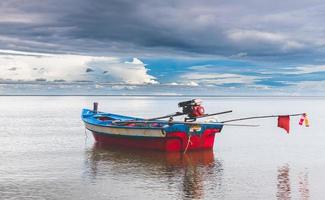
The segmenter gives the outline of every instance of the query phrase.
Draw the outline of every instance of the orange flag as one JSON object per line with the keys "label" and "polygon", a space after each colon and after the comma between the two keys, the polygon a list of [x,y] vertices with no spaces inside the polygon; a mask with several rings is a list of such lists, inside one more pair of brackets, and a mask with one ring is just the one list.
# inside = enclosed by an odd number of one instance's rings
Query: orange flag
{"label": "orange flag", "polygon": [[278,127],[285,129],[287,133],[289,133],[290,127],[290,116],[286,115],[282,115],[284,116],[278,116]]}
{"label": "orange flag", "polygon": [[307,114],[305,114],[305,126],[308,127],[309,127],[309,121],[307,117]]}

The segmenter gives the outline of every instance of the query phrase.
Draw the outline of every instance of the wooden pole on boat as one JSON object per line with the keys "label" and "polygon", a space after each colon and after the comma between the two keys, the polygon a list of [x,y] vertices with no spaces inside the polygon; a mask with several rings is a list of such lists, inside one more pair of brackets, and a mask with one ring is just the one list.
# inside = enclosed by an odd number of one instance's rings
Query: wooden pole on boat
{"label": "wooden pole on boat", "polygon": [[282,115],[274,115],[258,116],[249,117],[241,118],[233,119],[229,120],[221,121],[221,123],[226,123],[236,121],[240,121],[252,119],[267,118],[273,118],[281,116],[299,116],[305,114],[303,113],[298,113],[298,114]]}
{"label": "wooden pole on boat", "polygon": [[[183,115],[187,115],[186,113],[178,112],[175,113],[159,117],[158,117],[147,119],[144,120],[149,121],[161,119],[172,117],[180,116]],[[205,114],[201,116],[195,117],[196,118],[201,118],[213,116],[217,115],[226,114],[232,112],[232,110],[227,110],[229,111],[225,111],[216,113],[209,114]]]}
{"label": "wooden pole on boat", "polygon": [[195,117],[197,118],[201,118],[213,116],[218,115],[230,113],[233,111],[231,110],[227,110],[229,111],[225,111],[216,113],[209,114],[205,114],[201,116]]}
{"label": "wooden pole on boat", "polygon": [[177,112],[172,114],[161,116],[162,117],[158,117],[147,119],[144,120],[149,121],[161,119],[172,117],[181,116],[181,115],[185,115],[186,114],[181,112]]}
{"label": "wooden pole on boat", "polygon": [[98,112],[98,102],[94,102],[93,105],[93,112],[96,113]]}
{"label": "wooden pole on boat", "polygon": [[154,120],[150,121],[138,120],[139,121],[130,120],[128,121],[114,121],[111,123],[119,125],[123,125],[131,123],[138,124],[142,124],[159,123],[163,123],[171,125],[178,124],[195,125],[210,125],[208,124],[215,125],[233,126],[238,126],[253,127],[257,127],[260,125],[244,124],[228,124],[220,122],[207,123],[199,122],[192,122],[174,121],[171,122],[167,121]]}

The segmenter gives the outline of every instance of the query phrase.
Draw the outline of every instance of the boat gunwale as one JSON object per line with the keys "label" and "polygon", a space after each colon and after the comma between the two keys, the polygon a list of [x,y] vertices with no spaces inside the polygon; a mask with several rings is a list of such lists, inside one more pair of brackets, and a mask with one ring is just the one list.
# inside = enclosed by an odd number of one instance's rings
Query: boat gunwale
{"label": "boat gunwale", "polygon": [[[93,116],[99,114],[93,113],[92,110],[87,109],[83,109],[83,111],[92,112],[91,115],[82,114],[82,119],[86,124],[90,124],[90,125],[103,127],[110,128],[129,129],[135,129],[154,130],[158,130],[167,131],[165,130],[171,127],[170,125],[169,127],[168,121],[163,121],[159,122],[157,119],[157,123],[161,123],[164,126],[158,127],[145,127],[133,126],[117,125],[113,124],[114,119],[109,121],[113,122],[110,124],[103,124],[103,122],[105,122],[100,120]],[[115,116],[123,118],[132,119],[136,121],[143,120],[145,119],[139,118],[138,118],[110,113],[103,112],[99,112],[103,115],[103,117],[111,115],[111,116]],[[189,128],[190,126],[187,124],[177,123],[173,123],[172,126],[180,126]],[[205,126],[214,125],[223,126],[222,124],[204,123],[203,123],[199,125],[201,126]],[[132,123],[132,120],[127,121],[131,123]],[[143,123],[147,123],[144,120]],[[124,121],[119,121],[122,122]]]}
{"label": "boat gunwale", "polygon": [[159,130],[163,130],[166,128],[164,127],[139,127],[125,126],[115,125],[109,124],[105,125],[103,124],[93,123],[83,119],[84,123],[96,126],[111,128],[115,128],[130,129],[150,129]]}

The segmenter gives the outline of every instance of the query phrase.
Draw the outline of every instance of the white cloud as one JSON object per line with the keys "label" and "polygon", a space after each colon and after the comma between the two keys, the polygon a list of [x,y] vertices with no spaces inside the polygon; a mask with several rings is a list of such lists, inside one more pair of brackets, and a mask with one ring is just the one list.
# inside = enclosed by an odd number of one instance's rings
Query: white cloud
{"label": "white cloud", "polygon": [[189,69],[194,70],[198,71],[197,70],[203,71],[204,69],[204,71],[209,70],[211,70],[211,67],[215,67],[215,65],[205,64],[207,65],[197,65],[189,67]]}
{"label": "white cloud", "polygon": [[186,80],[190,80],[207,85],[208,84],[220,85],[233,83],[238,84],[252,84],[256,82],[254,81],[261,79],[262,77],[244,75],[234,74],[228,74],[210,73],[191,72],[183,75],[180,77]]}
{"label": "white cloud", "polygon": [[245,52],[242,52],[229,56],[231,58],[236,58],[234,59],[239,58],[243,58],[248,56],[248,53]]}
{"label": "white cloud", "polygon": [[277,45],[284,51],[288,50],[292,50],[299,49],[303,48],[305,46],[301,43],[293,40],[281,33],[276,33],[263,31],[251,30],[235,30],[228,32],[228,38],[237,43],[252,44],[266,43],[270,44]]}
{"label": "white cloud", "polygon": [[122,85],[113,85],[112,88],[114,90],[132,90],[138,87],[134,86]]}
{"label": "white cloud", "polygon": [[124,63],[120,61],[116,62],[112,62],[109,60],[104,60],[92,59],[92,61],[88,62],[87,65],[91,67],[92,65],[96,69],[94,74],[93,72],[94,80],[96,77],[103,80],[107,79],[108,75],[111,80],[111,81],[127,83],[128,84],[157,84],[156,78],[148,74],[148,70],[143,62],[136,58],[135,59],[134,57],[132,62],[124,62]]}
{"label": "white cloud", "polygon": [[230,32],[229,36],[231,39],[239,41],[249,39],[259,40],[268,41],[282,41],[285,39],[282,35],[274,33],[269,32],[265,32],[252,30],[235,30],[237,31]]}
{"label": "white cloud", "polygon": [[307,94],[318,95],[322,95],[323,97],[325,90],[325,81],[303,81],[299,82],[291,82],[289,86],[285,88],[287,92],[290,91],[290,93],[297,92],[295,93],[302,94]]}
{"label": "white cloud", "polygon": [[173,82],[164,84],[162,85],[169,86],[178,86],[180,87],[185,86],[196,87],[200,85],[198,83],[194,81],[190,81],[186,80],[186,81],[177,82]]}
{"label": "white cloud", "polygon": [[[16,48],[20,45],[17,46],[17,44],[29,46],[30,50],[31,49],[35,47],[42,48],[53,48],[51,49],[58,48],[59,46],[59,45],[54,43],[43,41],[38,41],[20,38],[9,36],[0,35],[0,43],[4,43],[8,45],[5,45],[10,48]],[[11,52],[9,51],[11,50],[0,50],[5,52],[6,51]],[[21,53],[22,52],[18,51],[17,52]],[[12,52],[16,52],[14,51],[10,51]]]}
{"label": "white cloud", "polygon": [[187,86],[191,86],[196,87],[200,85],[198,83],[194,81],[189,81],[191,82],[186,82],[183,84]]}
{"label": "white cloud", "polygon": [[44,18],[42,18],[42,16],[35,14],[27,14],[29,15],[23,14],[15,14],[9,13],[11,14],[5,13],[1,13],[0,16],[0,22],[3,23],[30,23],[28,24],[44,22]]}
{"label": "white cloud", "polygon": [[325,72],[325,65],[304,65],[306,66],[297,67],[293,69],[292,68],[290,72],[286,72],[283,74],[305,74],[319,72]]}
{"label": "white cloud", "polygon": [[172,82],[171,83],[167,83],[164,85],[176,86],[180,84],[176,82]]}
{"label": "white cloud", "polygon": [[282,67],[281,69],[277,70],[273,70],[269,69],[264,71],[259,72],[260,74],[269,75],[276,74],[293,75],[307,74],[321,72],[325,72],[325,65],[303,65],[305,66],[291,67]]}
{"label": "white cloud", "polygon": [[78,81],[83,80],[83,81],[106,82],[114,82],[132,84],[153,84],[157,83],[156,78],[148,74],[148,70],[142,62],[135,57],[132,62],[124,62],[120,59],[115,57],[84,56],[82,55],[56,54],[30,53],[24,52],[0,50],[0,79],[4,80],[8,79],[10,80],[33,81],[37,79],[51,81],[59,80],[72,81]]}

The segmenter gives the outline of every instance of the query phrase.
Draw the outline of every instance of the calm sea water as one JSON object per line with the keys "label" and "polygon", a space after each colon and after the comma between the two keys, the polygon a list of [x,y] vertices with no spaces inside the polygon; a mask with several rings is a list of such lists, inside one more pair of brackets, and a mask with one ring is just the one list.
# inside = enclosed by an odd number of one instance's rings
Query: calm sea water
{"label": "calm sea water", "polygon": [[216,112],[231,109],[235,112],[218,118],[225,119],[256,115],[308,112],[311,126],[307,128],[298,126],[298,118],[291,118],[291,133],[287,134],[276,126],[276,119],[251,120],[241,123],[252,124],[261,124],[258,128],[240,127],[225,127],[221,134],[217,135],[213,151],[189,152],[184,155],[180,153],[167,153],[120,149],[96,145],[90,133],[86,132],[80,119],[80,112],[83,107],[91,107],[93,101],[98,101],[100,110],[143,117],[151,117],[176,111],[178,102],[190,98],[174,97],[0,97],[0,199],[164,199],[325,199],[325,98],[202,98],[207,111]]}

